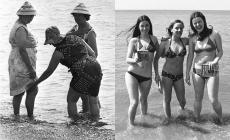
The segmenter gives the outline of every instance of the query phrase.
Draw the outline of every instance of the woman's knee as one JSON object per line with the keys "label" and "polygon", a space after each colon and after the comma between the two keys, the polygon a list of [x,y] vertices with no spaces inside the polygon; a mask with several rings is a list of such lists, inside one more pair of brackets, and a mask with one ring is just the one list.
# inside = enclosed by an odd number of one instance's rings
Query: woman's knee
{"label": "woman's knee", "polygon": [[80,96],[80,94],[79,93],[75,91],[70,87],[67,95],[67,103],[76,103],[78,100]]}
{"label": "woman's knee", "polygon": [[183,99],[179,101],[181,106],[183,106],[184,107],[186,103],[186,101],[187,100]]}
{"label": "woman's knee", "polygon": [[89,103],[92,104],[98,104],[98,97],[90,96],[89,97]]}
{"label": "woman's knee", "polygon": [[131,107],[134,108],[132,107],[136,108],[138,105],[139,101],[137,100],[131,100],[130,103],[130,107]]}
{"label": "woman's knee", "polygon": [[219,102],[217,98],[211,98],[210,101],[213,106],[215,106],[219,105]]}
{"label": "woman's knee", "polygon": [[140,102],[143,103],[147,103],[147,96],[145,96],[141,95],[140,98]]}
{"label": "woman's knee", "polygon": [[166,104],[170,104],[171,100],[171,96],[165,95],[164,96],[163,100]]}

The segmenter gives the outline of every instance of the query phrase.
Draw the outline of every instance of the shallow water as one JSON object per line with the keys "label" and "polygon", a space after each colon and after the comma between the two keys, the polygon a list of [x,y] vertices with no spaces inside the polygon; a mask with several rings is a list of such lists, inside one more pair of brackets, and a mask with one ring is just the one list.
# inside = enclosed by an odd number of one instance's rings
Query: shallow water
{"label": "shallow water", "polygon": [[[47,67],[54,49],[51,45],[44,46],[43,43],[45,39],[45,29],[52,25],[56,25],[64,35],[75,23],[74,19],[70,13],[77,4],[79,2],[84,2],[89,8],[89,9],[92,14],[90,21],[91,24],[94,28],[97,34],[97,41],[99,54],[98,59],[102,67],[103,75],[99,97],[102,105],[101,112],[102,121],[110,124],[105,127],[115,130],[114,111],[115,86],[114,79],[115,81],[114,70],[115,61],[114,54],[114,22],[114,18],[113,4],[113,0],[103,0],[99,1],[89,0],[85,1],[65,0],[66,1],[58,0],[43,1],[37,0],[30,1],[37,11],[37,15],[28,26],[31,31],[38,40],[37,67],[37,74],[39,77]],[[68,121],[67,112],[66,96],[69,87],[69,83],[71,79],[71,75],[66,67],[59,65],[55,72],[51,76],[51,77],[39,85],[39,92],[36,99],[34,113],[37,119],[49,122],[60,123]],[[1,20],[0,27],[1,34],[0,35],[1,41],[0,58],[0,79],[1,83],[0,90],[0,94],[1,98],[0,103],[1,104],[0,111],[0,116],[10,116],[12,113],[11,100],[13,99],[9,95],[8,61],[8,57],[10,52],[11,47],[8,40],[10,30],[17,18],[16,12],[23,3],[25,1],[19,1],[15,0],[9,1],[5,0],[1,0],[2,3],[0,7],[2,11],[0,15]],[[26,114],[24,100],[23,98],[21,109],[21,114]]]}
{"label": "shallow water", "polygon": [[[158,91],[155,82],[153,82],[148,99],[148,115],[144,117],[140,117],[140,109],[138,108],[135,122],[139,125],[131,129],[127,130],[127,112],[129,104],[128,95],[125,84],[124,76],[128,66],[125,62],[126,53],[127,51],[126,36],[125,31],[136,23],[137,17],[144,14],[149,16],[153,25],[153,33],[159,40],[165,34],[166,28],[170,22],[176,19],[180,19],[184,21],[185,27],[183,35],[187,36],[188,32],[190,11],[162,11],[116,11],[116,44],[115,55],[116,53],[115,66],[115,94],[116,92],[115,101],[115,120],[116,124],[115,129],[116,135],[116,139],[135,139],[133,140],[143,139],[178,140],[187,139],[198,140],[203,139],[207,140],[212,139],[230,139],[230,110],[229,112],[230,100],[229,89],[230,83],[228,82],[230,77],[229,73],[230,67],[229,65],[230,61],[229,57],[230,51],[229,47],[230,43],[230,33],[225,31],[230,29],[230,11],[203,11],[206,16],[207,23],[213,26],[215,30],[219,31],[222,37],[222,42],[224,54],[220,63],[220,77],[219,100],[221,101],[223,110],[223,115],[225,123],[223,126],[219,126],[214,123],[213,119],[215,115],[207,95],[207,91],[205,89],[205,94],[203,100],[202,116],[203,120],[200,124],[192,121],[191,117],[188,117],[184,120],[177,120],[179,105],[174,92],[172,93],[171,110],[174,120],[168,126],[162,125],[164,114],[162,104],[162,96]],[[193,110],[194,95],[193,86],[185,85],[186,91],[186,98],[187,102],[186,107],[189,111]],[[164,60],[160,58],[159,65],[159,72],[161,71]],[[185,59],[184,67],[186,64],[186,57]],[[153,76],[154,78],[154,71]]]}

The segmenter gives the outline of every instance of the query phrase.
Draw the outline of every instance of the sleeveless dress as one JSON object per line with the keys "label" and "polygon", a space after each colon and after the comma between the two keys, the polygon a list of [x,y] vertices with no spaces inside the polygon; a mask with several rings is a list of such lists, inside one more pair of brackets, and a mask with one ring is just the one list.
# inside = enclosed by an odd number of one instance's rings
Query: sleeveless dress
{"label": "sleeveless dress", "polygon": [[85,42],[88,43],[88,36],[90,32],[91,34],[91,32],[96,35],[95,31],[94,30],[90,25],[90,27],[88,31],[84,33],[81,32],[80,34],[78,31],[78,25],[75,25],[67,34],[68,36],[68,34],[72,35],[76,35],[82,38],[82,40],[83,38]]}
{"label": "sleeveless dress", "polygon": [[70,83],[70,87],[71,87],[78,92],[82,94],[84,94],[96,97],[98,96],[101,81],[102,77],[102,72],[100,64],[97,62],[96,58],[88,55],[87,49],[81,38],[75,35],[67,35],[55,50],[60,52],[65,56],[61,59],[60,63],[65,66],[69,68],[69,70],[72,74],[73,77]]}
{"label": "sleeveless dress", "polygon": [[32,48],[26,48],[27,54],[28,52],[29,59],[31,63],[33,68],[36,69],[36,51],[37,53],[36,46],[36,41],[34,37],[27,28],[26,26],[16,21],[16,22],[11,30],[10,34],[9,41],[11,45],[11,50],[8,61],[8,66],[10,85],[10,95],[13,96],[18,95],[26,91],[26,86],[34,80],[29,77],[29,71],[23,60],[19,52],[19,48],[16,43],[15,39],[16,31],[17,31],[19,27],[23,27],[26,30],[27,34],[28,41],[31,41],[34,45],[34,47]]}

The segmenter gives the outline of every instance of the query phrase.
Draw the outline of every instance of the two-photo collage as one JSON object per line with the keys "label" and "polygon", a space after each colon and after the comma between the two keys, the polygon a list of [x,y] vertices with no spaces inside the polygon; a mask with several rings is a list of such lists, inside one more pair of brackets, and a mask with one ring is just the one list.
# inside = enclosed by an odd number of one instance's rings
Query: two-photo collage
{"label": "two-photo collage", "polygon": [[185,0],[142,0],[49,0],[0,0],[1,18],[0,29],[1,33],[0,66],[0,77],[1,81],[0,92],[0,140],[139,140],[230,140],[230,112],[228,108],[230,101],[229,89],[230,69],[227,65],[230,61],[228,45],[230,45],[230,9],[227,0],[218,1],[198,0],[189,1]]}

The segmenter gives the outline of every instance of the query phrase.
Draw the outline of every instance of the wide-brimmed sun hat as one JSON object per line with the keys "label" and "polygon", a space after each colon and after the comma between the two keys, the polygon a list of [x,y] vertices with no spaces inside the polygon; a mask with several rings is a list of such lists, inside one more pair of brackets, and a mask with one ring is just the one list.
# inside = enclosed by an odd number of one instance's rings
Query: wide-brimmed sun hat
{"label": "wide-brimmed sun hat", "polygon": [[21,7],[17,12],[17,15],[34,15],[35,16],[36,15],[36,11],[32,5],[30,5],[32,4],[27,1],[25,2],[24,3]]}
{"label": "wide-brimmed sun hat", "polygon": [[[53,34],[60,35],[60,33],[59,29],[55,26],[51,26],[47,28],[45,32],[45,36],[46,38],[44,44],[44,45],[53,43],[54,42],[53,37],[54,37]],[[57,44],[59,42],[58,40]]]}
{"label": "wide-brimmed sun hat", "polygon": [[90,15],[88,16],[92,15],[90,14],[88,9],[85,5],[84,3],[79,3],[73,10],[71,13],[72,14],[81,14]]}

